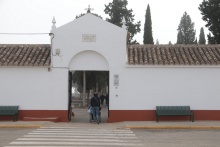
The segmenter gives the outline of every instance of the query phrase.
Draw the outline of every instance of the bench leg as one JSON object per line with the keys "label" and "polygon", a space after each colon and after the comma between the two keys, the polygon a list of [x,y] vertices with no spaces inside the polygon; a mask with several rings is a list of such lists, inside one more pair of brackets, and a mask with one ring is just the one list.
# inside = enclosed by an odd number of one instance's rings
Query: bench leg
{"label": "bench leg", "polygon": [[14,115],[13,118],[13,122],[17,121],[16,120],[16,115]]}
{"label": "bench leg", "polygon": [[192,115],[192,122],[194,122],[194,115]]}
{"label": "bench leg", "polygon": [[13,122],[17,121],[18,119],[18,115],[16,114],[14,115],[13,116]]}
{"label": "bench leg", "polygon": [[160,116],[156,115],[156,121],[159,122],[159,117]]}

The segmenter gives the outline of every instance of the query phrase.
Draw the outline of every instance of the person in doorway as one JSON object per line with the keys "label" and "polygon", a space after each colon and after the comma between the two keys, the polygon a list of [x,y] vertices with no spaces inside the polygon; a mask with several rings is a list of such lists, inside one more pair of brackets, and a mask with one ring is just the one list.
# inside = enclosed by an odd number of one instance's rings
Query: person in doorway
{"label": "person in doorway", "polygon": [[93,115],[93,119],[94,123],[100,124],[99,123],[99,118],[100,104],[100,98],[99,100],[98,95],[99,94],[95,93],[91,100],[91,104]]}
{"label": "person in doorway", "polygon": [[109,103],[109,95],[108,93],[105,97],[106,104],[108,107]]}
{"label": "person in doorway", "polygon": [[100,97],[101,103],[101,105],[103,105],[105,97],[105,95],[103,93]]}

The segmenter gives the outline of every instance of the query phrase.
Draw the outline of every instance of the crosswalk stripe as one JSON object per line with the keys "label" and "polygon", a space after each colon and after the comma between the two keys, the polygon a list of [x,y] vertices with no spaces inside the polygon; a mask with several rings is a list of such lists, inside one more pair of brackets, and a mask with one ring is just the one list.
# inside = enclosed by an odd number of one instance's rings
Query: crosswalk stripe
{"label": "crosswalk stripe", "polygon": [[[39,138],[40,136],[40,138],[42,137],[53,138],[57,137],[55,138],[97,138],[97,136],[66,136],[62,135],[64,136],[58,135],[25,135],[22,137]],[[137,139],[137,137],[135,136],[101,136],[98,138],[103,139],[108,139],[106,138],[113,139],[120,139],[118,138],[123,139]]]}
{"label": "crosswalk stripe", "polygon": [[35,129],[37,130],[46,131],[57,130],[55,131],[66,130],[73,130],[88,131],[98,131],[103,132],[101,131],[105,132],[103,131],[114,132],[133,132],[129,129],[123,130],[118,130],[114,129],[116,130],[102,129],[103,130],[97,129],[85,129],[77,128],[79,129],[74,128],[70,128],[62,129],[64,128],[57,129],[53,128],[51,129],[47,129],[41,128],[39,129]]}
{"label": "crosswalk stripe", "polygon": [[141,146],[141,144],[128,143],[126,142],[122,143],[108,142],[107,143],[101,142],[85,142],[87,143],[83,142],[15,142],[17,141],[9,143],[14,145],[17,144],[30,145],[28,144],[37,145],[43,145],[41,144],[46,145],[46,144],[51,145],[88,145],[88,146],[92,145],[107,146]]}
{"label": "crosswalk stripe", "polygon": [[86,133],[84,132],[88,133],[92,133],[96,132],[101,133],[106,133],[104,134],[109,133],[122,133],[127,134],[131,134],[134,132],[120,132],[106,131],[88,131],[90,132],[86,131],[79,131],[81,130],[75,131],[67,131],[69,130],[61,131],[53,131],[55,130],[48,131],[44,131],[39,130],[35,131],[32,132],[36,133],[58,133],[62,132],[69,133]]}
{"label": "crosswalk stripe", "polygon": [[83,127],[79,128],[69,127],[42,127],[24,135],[23,137],[19,138],[12,142],[7,146],[3,146],[6,147],[53,147],[57,146],[62,147],[67,147],[71,146],[72,147],[95,147],[100,146],[107,147],[111,146],[112,147],[116,146],[127,147],[133,146],[134,147],[143,146],[143,145],[140,140],[138,140],[135,134],[134,134],[132,130],[128,129],[99,129],[101,128],[96,129]]}
{"label": "crosswalk stripe", "polygon": [[[107,134],[101,133],[103,134],[97,133],[91,133],[87,132],[89,133],[77,133],[77,135],[88,136],[88,135],[103,136],[135,136],[135,134]],[[45,134],[46,135],[59,134],[57,133],[29,133],[27,134],[36,135]],[[59,133],[61,136],[61,134],[64,135],[71,135],[74,133]]]}
{"label": "crosswalk stripe", "polygon": [[84,142],[88,141],[93,142],[141,142],[138,140],[125,140],[119,139],[121,140],[115,139],[78,139],[80,138],[76,139],[62,139],[54,138],[56,139],[52,138],[54,139],[48,138],[19,138],[16,140],[27,141],[79,141],[77,142],[81,141],[85,141]]}
{"label": "crosswalk stripe", "polygon": [[[54,146],[43,146],[45,145],[41,146],[43,145],[38,146],[34,145],[36,146],[29,146],[31,145],[25,146],[19,146],[15,145],[17,146],[3,146],[6,147],[56,147]],[[74,146],[76,145],[73,146],[72,144],[71,147],[79,147],[78,145]],[[58,147],[69,147],[67,146],[59,146],[61,145],[57,146]],[[97,147],[97,145],[93,146],[89,146],[90,147]],[[88,147],[87,145],[85,146],[79,146],[82,147]]]}

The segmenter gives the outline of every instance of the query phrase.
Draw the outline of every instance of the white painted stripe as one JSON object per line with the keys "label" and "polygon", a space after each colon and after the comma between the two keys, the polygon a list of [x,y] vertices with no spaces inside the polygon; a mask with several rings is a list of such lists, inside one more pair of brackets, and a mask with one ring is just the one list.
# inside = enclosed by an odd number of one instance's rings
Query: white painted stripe
{"label": "white painted stripe", "polygon": [[[97,136],[68,136],[54,135],[24,135],[23,137],[37,138],[40,137],[38,138],[44,137],[53,138],[57,137],[58,138],[97,138]],[[122,139],[135,139],[138,137],[134,136],[119,136],[121,137],[117,136],[99,136],[99,139],[108,139],[106,138],[113,139],[119,139],[117,138]]]}
{"label": "white painted stripe", "polygon": [[[86,129],[86,128],[90,129],[94,129],[94,130],[97,128],[85,127],[40,127],[40,129],[46,129],[50,128],[48,129],[52,128],[53,130],[53,128],[58,129],[72,129],[70,128],[75,129],[73,128],[78,129]],[[130,128],[123,128],[123,130],[130,130]],[[116,130],[120,130],[118,129],[113,129]],[[106,128],[106,130],[107,130],[107,129]]]}
{"label": "white painted stripe", "polygon": [[[63,129],[64,128],[68,129],[75,128],[77,129],[82,128],[80,127],[39,127],[43,129],[46,128],[57,128],[55,129],[59,128]],[[87,127],[81,127],[83,128],[87,128]],[[88,129],[89,128],[91,127],[88,127]]]}
{"label": "white painted stripe", "polygon": [[34,131],[23,136],[23,138],[19,138],[15,141],[10,143],[10,146],[4,146],[7,147],[53,147],[57,146],[62,147],[69,147],[67,146],[76,147],[94,147],[101,146],[99,147],[109,146],[113,147],[114,146],[126,146],[124,147],[134,146],[132,147],[142,146],[141,141],[137,139],[136,135],[134,134],[132,130],[128,129],[113,129],[115,130],[107,129],[93,128],[87,127],[89,128],[83,127],[82,128],[76,127],[42,127],[42,128],[34,130]]}
{"label": "white painted stripe", "polygon": [[141,141],[134,139],[136,140],[130,140],[132,139],[127,140],[117,139],[61,139],[55,138],[57,139],[51,138],[53,139],[49,138],[19,138],[16,140],[21,141],[77,141],[77,142],[81,141],[86,142],[119,142],[123,143],[132,142],[139,142]]}
{"label": "white painted stripe", "polygon": [[61,132],[65,133],[63,132],[70,133],[90,133],[88,134],[93,133],[106,133],[104,134],[109,133],[107,134],[114,133],[119,133],[123,134],[121,133],[126,134],[131,134],[134,132],[117,132],[107,131],[109,132],[105,131],[69,131],[65,130],[67,131],[32,131],[35,133],[61,133],[59,132],[63,133]]}
{"label": "white painted stripe", "polygon": [[99,130],[101,129],[97,130],[83,129],[38,129],[34,131],[72,131],[76,132],[80,131],[95,132],[120,132],[127,133],[130,132],[128,133],[132,132],[133,134],[133,131],[129,130]]}
{"label": "white painted stripe", "polygon": [[126,134],[130,134],[134,132],[124,132],[116,131],[118,132],[108,131],[79,131],[81,130],[77,131],[66,130],[64,131],[52,131],[54,130],[44,131],[38,130],[36,131],[32,131],[35,132],[58,132],[56,133],[62,132],[66,132],[77,133],[81,132],[82,133],[121,133],[122,135],[122,133]]}
{"label": "white painted stripe", "polygon": [[[91,134],[87,133],[82,134],[84,133],[77,133],[77,135],[81,136],[79,135],[86,136],[92,135],[97,136],[135,136],[135,134],[119,134],[113,133],[115,134],[110,134],[100,133],[102,134],[98,133],[97,134],[95,133],[89,133]],[[48,135],[56,134],[63,135],[75,135],[72,133],[29,133],[27,134],[34,135],[41,135],[39,134]]]}
{"label": "white painted stripe", "polygon": [[88,129],[82,128],[74,129],[76,128],[72,129],[68,128],[67,129],[63,128],[65,129],[61,128],[51,128],[45,129],[39,128],[41,129],[35,129],[38,130],[59,130],[57,131],[62,130],[77,130],[82,131],[80,130],[93,131],[111,131],[115,132],[119,131],[128,132],[132,132],[132,130],[128,129],[112,129],[114,130],[110,129]]}
{"label": "white painted stripe", "polygon": [[142,144],[140,144],[134,143],[136,144],[130,143],[111,143],[97,142],[99,143],[91,142],[85,142],[87,143],[79,142],[12,142],[9,144],[18,145],[22,145],[20,144],[25,145],[85,145],[89,146],[91,145],[95,146],[93,145],[102,146],[134,146],[134,147],[138,146],[142,146]]}
{"label": "white painted stripe", "polygon": [[[54,146],[41,146],[43,145],[37,146],[29,146],[31,145],[25,146],[19,146],[15,145],[17,146],[3,146],[6,147],[56,147]],[[71,147],[80,147],[77,145],[78,146],[73,145],[75,146],[71,145]],[[69,147],[67,146],[59,146],[61,145],[57,146],[58,147]],[[97,144],[96,146],[88,146],[90,147],[97,147]],[[85,146],[79,146],[82,147],[88,147],[87,145]]]}

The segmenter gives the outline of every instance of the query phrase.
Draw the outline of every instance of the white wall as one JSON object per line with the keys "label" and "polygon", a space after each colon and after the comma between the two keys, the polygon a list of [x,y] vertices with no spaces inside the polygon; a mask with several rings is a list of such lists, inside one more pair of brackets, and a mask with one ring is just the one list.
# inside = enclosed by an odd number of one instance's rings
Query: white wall
{"label": "white wall", "polygon": [[[3,67],[0,68],[0,105],[19,105],[21,110],[67,110],[68,106],[68,70],[109,70],[110,74],[110,110],[155,110],[156,105],[190,105],[193,110],[219,110],[220,96],[220,77],[220,68],[216,66],[198,67],[155,66],[136,66],[126,65],[126,41],[127,31],[121,28],[111,24],[91,14],[90,13],[52,31],[55,34],[52,42],[52,49],[53,53],[51,66],[52,71],[48,72],[48,68],[35,68],[31,67],[27,68]],[[92,34],[96,36],[96,42],[82,42],[82,34]],[[119,86],[114,86],[113,75],[119,75]],[[56,49],[60,49],[62,53],[58,56],[54,55]]]}
{"label": "white wall", "polygon": [[[87,52],[93,53],[98,52],[97,56],[103,58],[108,62],[98,68],[101,70],[111,69],[113,67],[117,66],[117,63],[121,62],[123,63],[126,59],[126,44],[127,30],[121,28],[103,20],[102,19],[91,14],[87,14],[75,20],[52,31],[54,35],[52,46],[53,53],[54,55],[56,49],[61,49],[61,56],[52,56],[53,62],[53,67],[76,67],[72,70],[78,70],[76,66],[74,66],[72,61],[77,58],[84,59],[78,56],[82,51],[84,54]],[[81,36],[85,34],[92,34],[96,36],[96,42],[83,42]],[[91,63],[94,58],[94,54],[91,54],[91,59],[86,60]],[[82,68],[88,69],[86,68],[91,69],[90,64],[87,64],[87,66]],[[110,66],[107,68],[102,66],[106,65]]]}
{"label": "white wall", "polygon": [[48,68],[20,68],[10,67],[6,68],[2,67],[0,69],[0,94],[1,92],[0,99],[0,105],[19,105],[19,110],[67,110],[68,100],[68,94],[67,96],[68,87],[67,83],[68,79],[68,69],[53,69],[49,73]]}
{"label": "white wall", "polygon": [[[219,77],[220,73],[220,67],[155,67],[133,68],[128,66],[124,66],[123,70],[120,74],[120,84],[116,89],[113,85],[111,91],[112,93],[110,101],[110,110],[155,110],[157,105],[188,105],[194,110],[219,110],[220,96],[220,85],[219,87],[220,79]],[[115,96],[118,95],[118,97]]]}
{"label": "white wall", "polygon": [[77,54],[73,57],[69,64],[69,69],[72,70],[86,70],[95,71],[93,70],[100,71],[107,71],[109,70],[109,66],[107,61],[106,60],[102,55],[97,52],[93,51],[89,50],[91,51],[84,51]]}
{"label": "white wall", "polygon": [[[220,82],[220,68],[215,66],[205,67],[191,67],[163,66],[159,67],[155,66],[154,67],[146,66],[134,66],[126,65],[126,39],[127,31],[121,28],[111,24],[91,14],[86,14],[86,15],[52,31],[54,35],[52,46],[53,55],[56,49],[60,49],[62,53],[58,56],[53,56],[52,59],[53,60],[52,67],[60,70],[63,68],[73,70],[109,70],[110,74],[110,110],[155,110],[156,105],[190,105],[193,110],[218,110],[220,101],[220,89],[218,85]],[[82,34],[92,34],[96,36],[96,41],[92,42],[82,42]],[[119,86],[113,86],[113,75],[119,75]]]}

